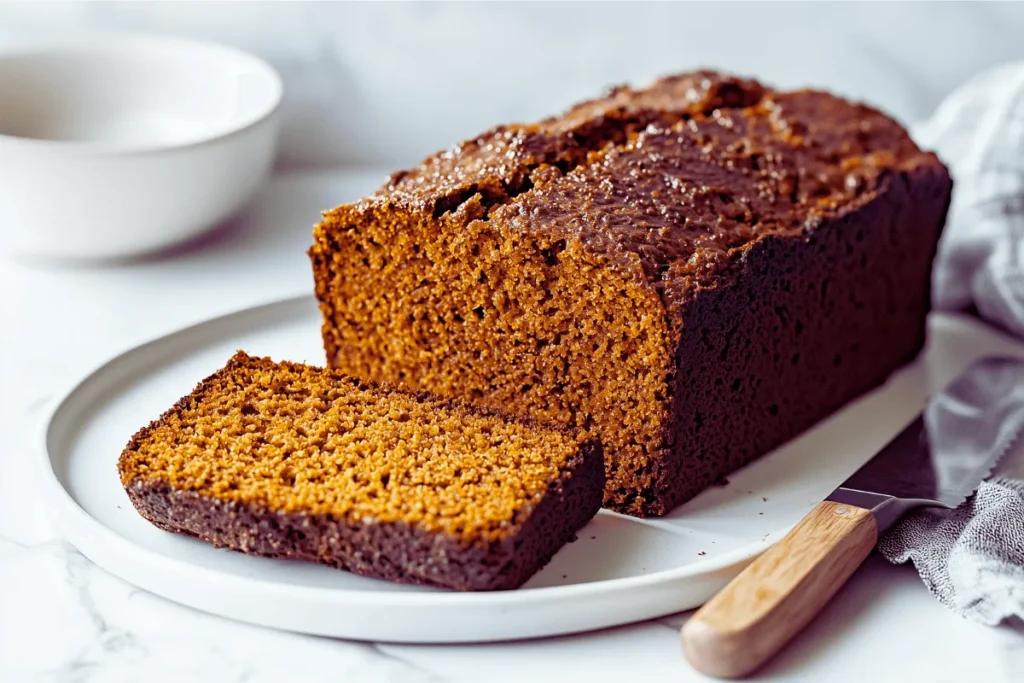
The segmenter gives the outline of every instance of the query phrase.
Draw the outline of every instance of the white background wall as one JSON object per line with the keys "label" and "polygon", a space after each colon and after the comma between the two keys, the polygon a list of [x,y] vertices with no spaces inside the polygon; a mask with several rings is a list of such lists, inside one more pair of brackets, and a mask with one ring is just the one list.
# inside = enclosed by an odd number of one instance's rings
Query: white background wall
{"label": "white background wall", "polygon": [[0,4],[0,43],[74,31],[119,28],[189,35],[222,41],[259,53],[281,70],[287,83],[286,123],[280,164],[287,166],[351,164],[405,164],[501,121],[526,120],[557,111],[616,82],[642,83],[657,75],[707,64],[752,75],[783,86],[818,85],[878,104],[908,122],[923,118],[952,87],[990,64],[1024,58],[1024,3],[994,4],[970,3],[679,3],[435,4],[375,3],[123,2],[70,4],[30,2]]}

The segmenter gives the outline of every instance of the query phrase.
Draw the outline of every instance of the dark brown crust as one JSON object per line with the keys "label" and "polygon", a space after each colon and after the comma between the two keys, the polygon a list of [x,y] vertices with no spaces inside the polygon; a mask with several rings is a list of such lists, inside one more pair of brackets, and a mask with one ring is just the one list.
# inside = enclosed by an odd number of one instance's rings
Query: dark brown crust
{"label": "dark brown crust", "polygon": [[[600,509],[604,485],[603,450],[598,440],[583,441],[576,456],[564,467],[539,504],[524,506],[508,526],[509,535],[495,542],[468,540],[428,531],[411,524],[345,520],[334,516],[284,513],[260,507],[221,500],[189,491],[174,490],[164,482],[130,475],[125,468],[129,452],[134,451],[169,417],[199,403],[219,377],[249,362],[269,367],[275,363],[268,358],[253,358],[239,351],[220,369],[199,383],[196,389],[130,439],[119,461],[119,472],[130,499],[140,515],[159,528],[253,555],[316,562],[361,574],[399,582],[432,585],[467,591],[512,589],[518,587],[546,564]],[[458,401],[357,380],[336,371],[327,370],[335,380],[378,391],[400,393],[447,408],[459,407],[474,415],[494,415],[498,413]],[[567,429],[535,425],[531,420],[506,418],[523,425],[569,434]],[[283,361],[286,366],[300,365]]]}
{"label": "dark brown crust", "polygon": [[768,236],[746,249],[729,280],[696,294],[678,291],[674,315],[682,320],[683,333],[676,354],[678,371],[672,419],[661,459],[661,481],[655,499],[644,505],[641,515],[663,515],[740,467],[798,435],[851,400],[885,382],[889,375],[915,357],[925,342],[925,320],[930,307],[930,270],[950,199],[952,182],[940,165],[889,174],[875,198],[859,208],[820,223],[802,237]]}
{"label": "dark brown crust", "polygon": [[499,125],[451,149],[442,150],[411,169],[395,173],[379,191],[364,202],[387,201],[414,211],[421,211],[437,216],[454,211],[477,194],[484,215],[493,207],[504,205],[532,186],[534,172],[546,167],[564,172],[587,165],[589,155],[626,140],[650,125],[668,126],[698,113],[709,114],[715,109],[748,106],[757,102],[765,91],[759,83],[707,70],[703,70],[661,78],[641,90],[619,85],[604,96],[579,103],[566,112],[532,124]]}

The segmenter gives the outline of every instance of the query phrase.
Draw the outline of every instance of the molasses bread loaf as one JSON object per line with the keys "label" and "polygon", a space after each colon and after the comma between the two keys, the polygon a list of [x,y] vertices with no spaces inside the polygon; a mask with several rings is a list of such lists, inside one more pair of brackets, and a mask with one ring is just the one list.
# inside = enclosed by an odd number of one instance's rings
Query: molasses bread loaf
{"label": "molasses bread loaf", "polygon": [[158,527],[250,554],[317,562],[380,578],[467,590],[498,590],[518,587],[540,568],[599,510],[604,485],[601,444],[562,430],[508,420],[487,411],[446,400],[395,391],[317,368],[239,354],[131,440],[118,461],[122,482],[139,513]]}
{"label": "molasses bread loaf", "polygon": [[730,472],[798,434],[910,361],[923,345],[932,262],[952,191],[949,173],[935,155],[920,150],[900,125],[874,109],[816,91],[779,92],[755,82],[707,71],[661,79],[646,89],[621,88],[540,123],[497,127],[393,176],[376,194],[325,213],[310,249],[329,365],[358,377],[396,383],[599,434],[606,450],[606,507],[636,516],[662,515]]}

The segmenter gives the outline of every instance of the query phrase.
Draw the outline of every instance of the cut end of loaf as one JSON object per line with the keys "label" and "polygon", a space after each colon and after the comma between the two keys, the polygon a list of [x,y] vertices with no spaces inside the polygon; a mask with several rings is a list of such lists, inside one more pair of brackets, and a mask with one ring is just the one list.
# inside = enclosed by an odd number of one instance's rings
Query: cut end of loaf
{"label": "cut end of loaf", "polygon": [[395,205],[374,203],[331,213],[317,231],[317,242],[311,253],[317,276],[317,293],[325,320],[323,332],[329,365],[348,374],[467,400],[482,406],[596,435],[617,457],[606,460],[607,505],[640,514],[660,486],[657,453],[664,448],[664,429],[671,397],[669,348],[664,311],[658,296],[643,285],[641,273],[608,268],[585,251],[579,241],[503,229],[491,222],[478,220],[457,225],[467,211],[439,218],[408,212]]}

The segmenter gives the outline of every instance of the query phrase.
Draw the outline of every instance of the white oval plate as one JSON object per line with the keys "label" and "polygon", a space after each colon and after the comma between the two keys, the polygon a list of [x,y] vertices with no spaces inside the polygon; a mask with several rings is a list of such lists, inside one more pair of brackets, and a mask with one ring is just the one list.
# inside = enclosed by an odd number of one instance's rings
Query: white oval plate
{"label": "white oval plate", "polygon": [[712,488],[666,517],[643,521],[603,511],[522,589],[507,592],[464,594],[384,582],[317,565],[252,557],[158,530],[137,515],[120,484],[115,463],[128,438],[241,348],[253,354],[323,364],[319,313],[312,297],[299,297],[244,310],[190,327],[123,353],[88,375],[55,405],[46,422],[39,462],[43,491],[65,536],[94,562],[135,585],[193,608],[260,625],[319,635],[380,641],[434,643],[480,642],[565,634],[644,620],[696,607],[705,601],[867,459],[919,411],[929,390],[939,388],[976,357],[990,353],[1024,355],[1024,347],[966,318],[932,315],[926,352],[879,389],[858,400],[802,436],[730,477],[729,485]]}

